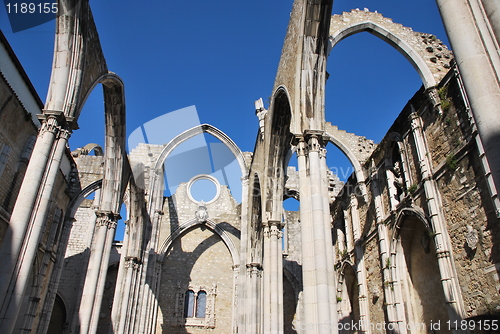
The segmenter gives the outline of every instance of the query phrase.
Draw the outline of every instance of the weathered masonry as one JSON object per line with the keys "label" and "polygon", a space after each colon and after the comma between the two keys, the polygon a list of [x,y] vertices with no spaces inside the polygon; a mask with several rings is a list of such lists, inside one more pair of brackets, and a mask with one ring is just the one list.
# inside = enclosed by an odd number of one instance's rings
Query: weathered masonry
{"label": "weathered masonry", "polygon": [[[413,31],[377,13],[362,9],[331,16],[332,0],[295,0],[268,110],[260,100],[256,104],[258,134],[254,152],[244,152],[222,131],[207,123],[180,133],[163,146],[141,143],[126,154],[124,81],[108,70],[88,1],[60,1],[51,84],[43,106],[6,39],[0,35],[0,243],[0,333],[328,333],[347,332],[430,333],[438,330],[451,333],[474,332],[471,324],[500,326],[500,203],[497,190],[500,186],[500,83],[500,3],[494,0],[437,0],[453,52],[432,34]],[[412,64],[422,80],[422,86],[407,103],[380,143],[339,129],[324,117],[327,54],[340,41],[358,32],[369,32],[394,47]],[[200,135],[211,135],[232,159],[238,185],[231,184],[224,173],[202,173],[185,178],[167,194],[165,184],[176,148]],[[104,147],[94,144],[69,150],[67,142],[77,124],[85,99],[99,83],[104,89],[106,134]],[[344,184],[325,164],[329,142],[343,151],[355,170]],[[114,242],[116,225],[123,219],[127,223],[124,242]],[[298,211],[285,211],[282,203],[290,197],[300,202]],[[211,196],[200,198],[196,190],[211,189]],[[290,166],[290,159],[297,158],[297,167]],[[126,207],[126,217],[120,216],[121,208]]]}

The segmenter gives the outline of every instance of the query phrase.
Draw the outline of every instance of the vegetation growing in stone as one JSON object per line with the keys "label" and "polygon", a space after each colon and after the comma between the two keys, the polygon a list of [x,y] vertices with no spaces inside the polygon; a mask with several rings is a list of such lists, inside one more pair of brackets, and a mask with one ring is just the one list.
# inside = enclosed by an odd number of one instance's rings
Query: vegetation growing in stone
{"label": "vegetation growing in stone", "polygon": [[408,193],[409,191],[410,195],[414,195],[414,194],[416,191],[418,187],[418,184],[413,184],[408,188]]}
{"label": "vegetation growing in stone", "polygon": [[446,158],[446,164],[447,168],[451,170],[455,170],[456,169],[458,164],[458,160],[456,158],[454,154],[449,154]]}
{"label": "vegetation growing in stone", "polygon": [[441,100],[441,107],[443,111],[443,112],[447,112],[449,109],[451,104],[447,97],[448,93],[448,85],[445,85],[438,89],[438,93],[439,97]]}

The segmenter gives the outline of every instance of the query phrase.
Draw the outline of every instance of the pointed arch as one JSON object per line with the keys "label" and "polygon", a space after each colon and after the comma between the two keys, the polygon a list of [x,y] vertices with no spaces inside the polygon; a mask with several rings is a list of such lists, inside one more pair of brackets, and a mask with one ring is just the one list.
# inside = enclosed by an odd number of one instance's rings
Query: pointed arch
{"label": "pointed arch", "polygon": [[206,133],[211,135],[226,145],[236,158],[241,170],[242,176],[246,176],[248,173],[248,169],[245,163],[245,160],[242,152],[232,139],[219,129],[209,124],[201,124],[185,131],[173,138],[163,149],[159,155],[154,165],[155,170],[161,169],[166,160],[173,150],[183,142],[193,137],[202,133]]}
{"label": "pointed arch", "polygon": [[404,56],[412,65],[416,70],[420,77],[425,88],[427,89],[436,86],[437,82],[445,75],[449,66],[448,59],[452,58],[451,54],[444,45],[433,36],[414,32],[411,29],[395,23],[390,19],[384,17],[380,14],[367,11],[354,10],[351,12],[332,16],[330,30],[330,50],[340,41],[354,34],[366,31],[388,43]]}
{"label": "pointed arch", "polygon": [[267,123],[266,136],[269,144],[269,148],[266,159],[267,170],[265,171],[263,183],[265,190],[265,211],[275,216],[269,218],[277,220],[281,220],[283,208],[282,203],[284,195],[286,167],[290,155],[292,135],[290,131],[290,127],[292,116],[291,104],[287,90],[283,86],[279,86],[275,91],[272,98],[269,116],[271,121]]}
{"label": "pointed arch", "polygon": [[234,244],[228,232],[222,227],[211,219],[207,219],[205,222],[201,222],[194,218],[182,224],[175,228],[165,240],[159,249],[158,256],[158,262],[163,263],[165,256],[168,252],[170,248],[175,240],[183,235],[191,228],[195,226],[202,225],[207,227],[215,233],[220,237],[230,253],[233,262],[233,266],[239,266],[239,253]]}

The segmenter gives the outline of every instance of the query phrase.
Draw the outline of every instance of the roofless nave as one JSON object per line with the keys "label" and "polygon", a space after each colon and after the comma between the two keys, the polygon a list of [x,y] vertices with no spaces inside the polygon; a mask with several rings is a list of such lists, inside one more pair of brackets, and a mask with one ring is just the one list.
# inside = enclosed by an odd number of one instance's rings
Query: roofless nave
{"label": "roofless nave", "polygon": [[[499,129],[500,88],[499,83],[500,4],[493,0],[437,0],[453,53],[432,34],[415,32],[379,14],[359,9],[331,17],[332,0],[295,0],[269,108],[258,110],[260,121],[254,153],[243,152],[220,130],[205,123],[182,133],[165,145],[141,144],[126,155],[124,82],[107,67],[87,0],[59,2],[53,71],[47,100],[43,107],[3,35],[0,95],[0,203],[1,207],[0,328],[2,333],[36,332],[41,333],[301,333],[372,332],[417,333],[434,331],[455,332],[473,331],[472,325],[497,325],[500,306],[498,270],[500,205],[497,193],[500,178]],[[325,120],[324,105],[327,51],[342,39],[366,30],[390,44],[405,56],[419,74],[423,84],[402,111],[379,144],[341,130]],[[198,175],[180,184],[173,196],[163,196],[165,160],[178,145],[201,133],[212,135],[228,147],[241,171],[242,201],[236,201],[226,183],[213,175]],[[70,151],[66,142],[76,127],[85,99],[98,83],[104,88],[106,131],[104,148],[92,145]],[[348,157],[355,170],[344,185],[326,167],[326,144],[333,143]],[[127,207],[127,228],[124,243],[112,243],[122,204]],[[192,191],[201,180],[215,189],[213,197],[203,202]],[[282,202],[290,196],[300,201],[300,211],[284,211]],[[287,168],[291,154],[296,153],[299,168]],[[40,128],[30,119],[29,114],[39,114]]]}

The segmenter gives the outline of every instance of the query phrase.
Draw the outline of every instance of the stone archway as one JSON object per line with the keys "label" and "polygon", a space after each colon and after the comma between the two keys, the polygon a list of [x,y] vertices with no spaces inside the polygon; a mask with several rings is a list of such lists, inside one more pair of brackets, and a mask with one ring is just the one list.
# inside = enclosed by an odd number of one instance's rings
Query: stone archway
{"label": "stone archway", "polygon": [[[405,314],[408,328],[410,333],[429,332],[431,323],[438,323],[445,324],[449,318],[438,265],[432,231],[423,214],[416,210],[406,209],[400,216],[397,223],[398,228],[393,241],[393,255],[390,261],[395,264],[397,279],[401,287],[405,309]],[[446,328],[440,327],[444,332],[448,332]]]}
{"label": "stone archway", "polygon": [[339,325],[339,333],[348,333],[355,332],[350,326],[353,324],[358,324],[360,320],[359,290],[359,286],[356,273],[352,265],[347,261],[343,263],[340,275],[337,300],[338,306],[338,320],[339,324],[342,324],[342,329]]}
{"label": "stone archway", "polygon": [[405,27],[400,24],[394,23],[391,19],[383,17],[380,13],[374,13],[367,10],[361,10],[357,9],[350,12],[345,12],[341,15],[333,15],[330,22],[330,48],[333,48],[340,41],[354,34],[366,31],[383,40],[400,52],[414,67],[422,80],[423,84],[426,89],[433,87],[441,80],[448,71],[453,56],[446,46],[433,35],[415,32],[410,28]]}

